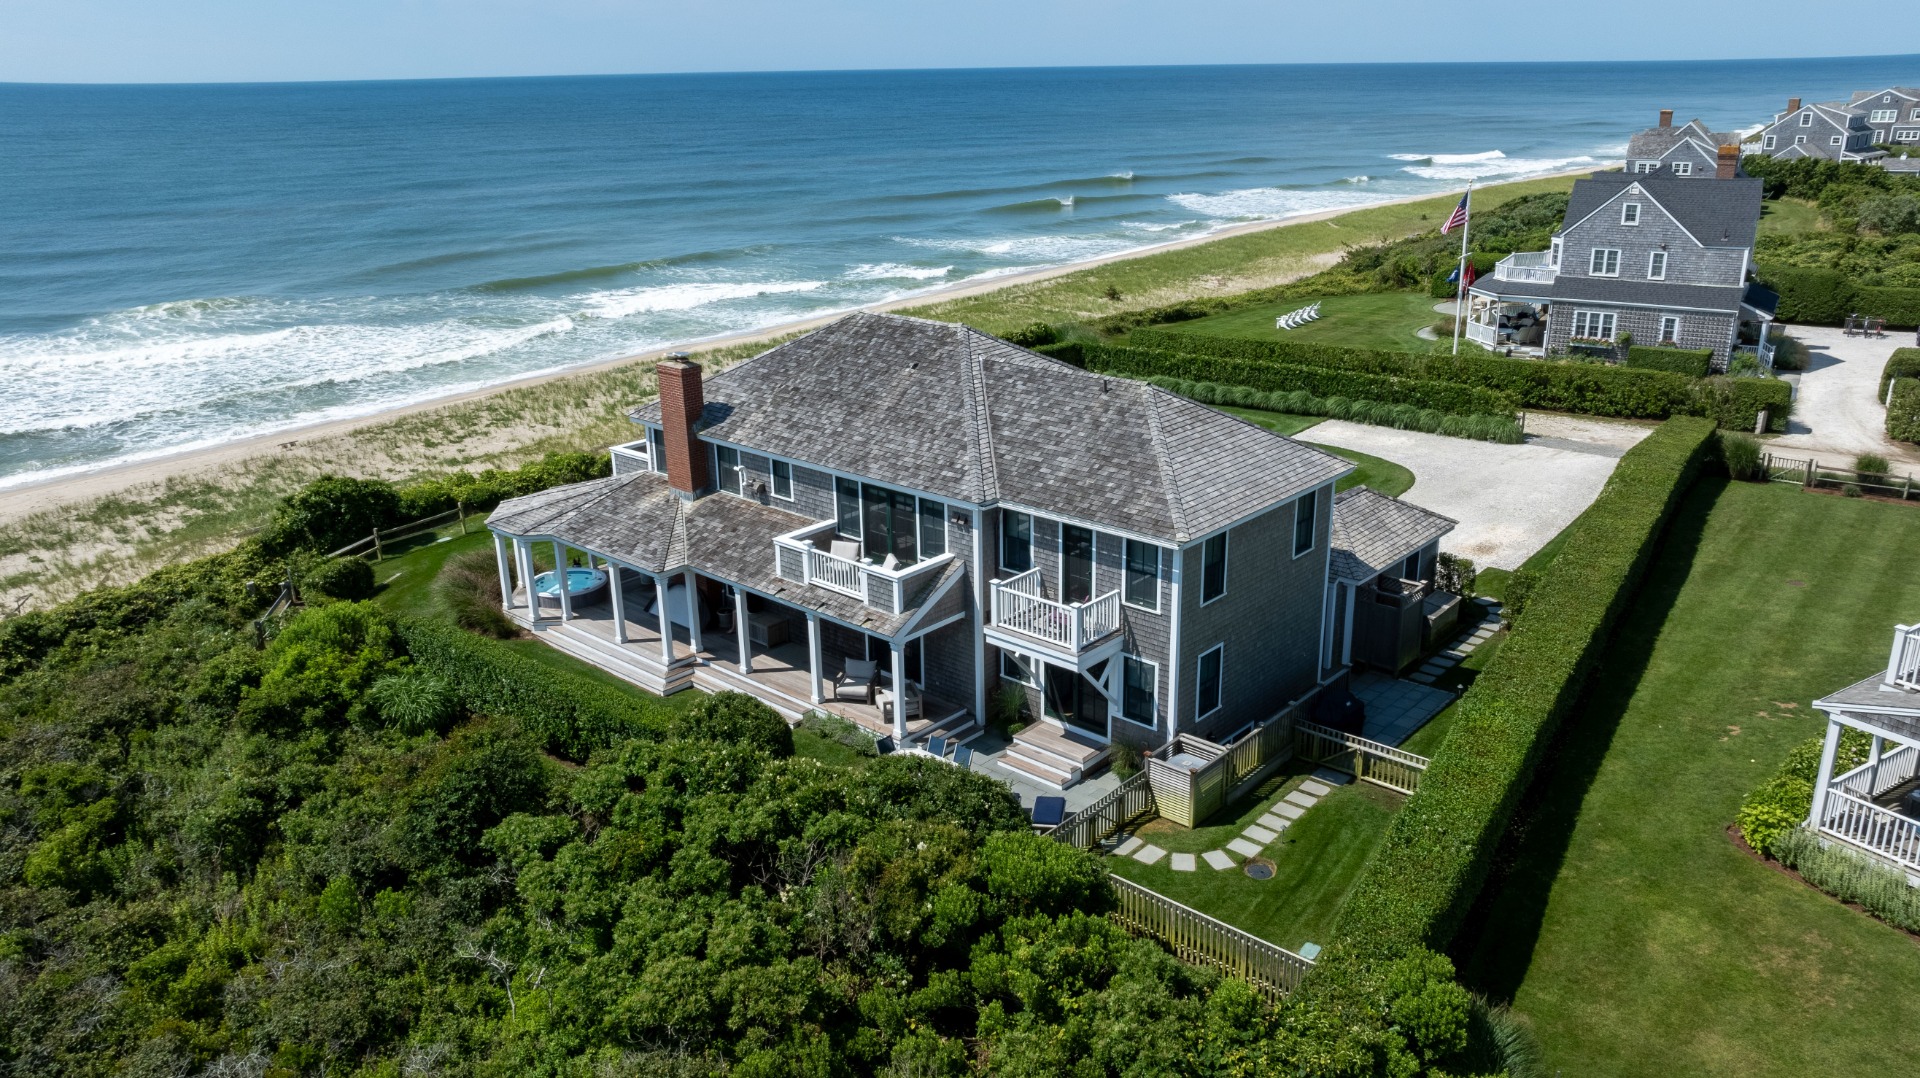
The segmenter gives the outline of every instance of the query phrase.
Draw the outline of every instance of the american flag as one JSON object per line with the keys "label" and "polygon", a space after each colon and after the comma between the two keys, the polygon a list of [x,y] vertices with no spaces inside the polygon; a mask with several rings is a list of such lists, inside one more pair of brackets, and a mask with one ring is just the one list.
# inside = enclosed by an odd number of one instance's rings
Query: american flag
{"label": "american flag", "polygon": [[1440,231],[1444,235],[1456,228],[1464,226],[1468,219],[1470,193],[1464,194],[1453,213],[1443,225]]}

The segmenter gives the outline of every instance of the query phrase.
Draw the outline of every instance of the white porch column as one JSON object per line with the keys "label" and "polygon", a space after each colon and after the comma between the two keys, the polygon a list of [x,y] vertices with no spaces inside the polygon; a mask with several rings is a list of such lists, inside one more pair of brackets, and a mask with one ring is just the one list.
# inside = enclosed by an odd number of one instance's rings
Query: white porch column
{"label": "white porch column", "polygon": [[891,658],[893,689],[893,728],[896,742],[904,747],[907,737],[906,705],[907,691],[905,655],[905,642],[895,642],[891,648]]}
{"label": "white porch column", "polygon": [[1355,603],[1357,592],[1357,586],[1348,582],[1345,586],[1346,595],[1345,604],[1345,614],[1341,647],[1341,665],[1351,665],[1351,645],[1354,628]]}
{"label": "white porch column", "polygon": [[605,564],[609,577],[609,595],[614,617],[614,639],[617,644],[624,644],[628,642],[626,626],[626,611],[622,581],[622,571],[621,567],[609,561]]}
{"label": "white porch column", "polygon": [[1830,718],[1814,790],[1810,816],[1813,827],[1818,830],[1825,818],[1825,804],[1833,774],[1836,754],[1842,728],[1840,723]]}
{"label": "white porch column", "polygon": [[673,645],[672,622],[669,612],[668,601],[668,578],[661,574],[654,574],[653,579],[655,584],[657,619],[660,631],[661,649],[661,662],[669,667],[673,662]]}
{"label": "white porch column", "polygon": [[689,610],[689,633],[692,650],[697,653],[703,650],[700,623],[699,598],[697,590],[697,576],[693,570],[687,569],[684,574]]}
{"label": "white porch column", "polygon": [[539,618],[538,595],[533,582],[534,573],[531,552],[531,544],[516,536],[513,541],[520,569],[521,583],[527,592],[528,619],[533,622]]}
{"label": "white porch column", "polygon": [[502,597],[502,609],[508,611],[512,610],[512,574],[507,542],[500,533],[495,532],[493,536]]}
{"label": "white porch column", "polygon": [[555,565],[556,583],[561,611],[562,622],[570,621],[573,617],[569,593],[567,570],[567,548],[556,539],[553,543],[555,554]]}
{"label": "white porch column", "polygon": [[1877,734],[1872,736],[1871,746],[1869,758],[1869,780],[1868,787],[1870,794],[1877,790],[1878,769],[1884,750],[1884,738]]}
{"label": "white porch column", "polygon": [[751,674],[751,641],[748,626],[748,611],[747,596],[745,589],[734,587],[735,611],[734,621],[739,653],[739,669],[742,674]]}
{"label": "white porch column", "polygon": [[821,632],[817,613],[809,611],[807,615],[807,625],[809,654],[810,698],[812,704],[818,705],[824,702],[821,687],[823,673],[822,666],[822,649]]}

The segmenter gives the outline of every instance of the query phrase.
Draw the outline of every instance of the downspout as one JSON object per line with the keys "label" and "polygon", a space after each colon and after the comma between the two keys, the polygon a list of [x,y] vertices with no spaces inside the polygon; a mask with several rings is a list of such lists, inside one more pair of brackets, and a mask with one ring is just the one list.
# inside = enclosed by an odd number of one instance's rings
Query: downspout
{"label": "downspout", "polygon": [[1170,586],[1171,623],[1169,632],[1167,694],[1167,714],[1168,728],[1167,743],[1170,747],[1178,735],[1178,725],[1181,660],[1182,593],[1184,548],[1177,546],[1174,550]]}
{"label": "downspout", "polygon": [[972,640],[974,659],[976,717],[983,728],[987,725],[988,673],[986,667],[984,631],[985,620],[988,615],[989,601],[987,593],[988,583],[984,569],[983,511],[977,507],[970,510],[971,517],[973,554],[972,573],[976,604]]}

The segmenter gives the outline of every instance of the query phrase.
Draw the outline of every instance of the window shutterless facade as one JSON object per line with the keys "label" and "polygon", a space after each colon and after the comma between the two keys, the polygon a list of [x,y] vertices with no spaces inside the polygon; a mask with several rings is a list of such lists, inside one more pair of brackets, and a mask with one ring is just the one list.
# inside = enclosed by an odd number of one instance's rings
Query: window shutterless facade
{"label": "window shutterless facade", "polygon": [[1693,164],[1690,162],[1681,161],[1672,163],[1671,168],[1672,174],[1676,176],[1689,176],[1693,169]]}
{"label": "window shutterless facade", "polygon": [[1642,161],[1636,163],[1634,172],[1642,174],[1649,174],[1654,172],[1661,166],[1656,162]]}
{"label": "window shutterless facade", "polygon": [[919,557],[924,558],[936,557],[947,552],[946,507],[944,503],[922,498],[918,500],[919,526]]}
{"label": "window shutterless facade", "polygon": [[1808,127],[1812,126],[1814,119],[1813,112],[1807,111],[1801,113],[1799,120],[1801,127]]}
{"label": "window shutterless facade", "polygon": [[1123,655],[1121,715],[1127,720],[1150,728],[1156,725],[1157,711],[1157,665],[1132,655]]}
{"label": "window shutterless facade", "polygon": [[1224,645],[1219,643],[1201,655],[1197,664],[1195,721],[1205,718],[1219,710],[1222,704],[1223,661]]}
{"label": "window shutterless facade", "polygon": [[1004,509],[1001,514],[1000,565],[1003,572],[1012,573],[1024,572],[1033,568],[1032,549],[1032,517],[1027,514]]}
{"label": "window shutterless facade", "polygon": [[1203,606],[1225,595],[1227,580],[1228,534],[1224,532],[1208,539],[1203,543],[1201,553],[1201,602]]}
{"label": "window shutterless facade", "polygon": [[771,489],[773,497],[785,500],[793,500],[792,469],[788,462],[776,459],[771,461]]}
{"label": "window shutterless facade", "polygon": [[716,478],[718,488],[725,492],[737,495],[742,493],[740,459],[739,450],[726,446],[715,446]]}
{"label": "window shutterless facade", "polygon": [[1640,222],[1641,204],[1632,202],[1622,204],[1621,223],[1627,226],[1637,226]]}
{"label": "window shutterless facade", "polygon": [[1768,134],[1763,138],[1763,149],[1768,151],[1775,149],[1777,144],[1777,139],[1775,135]]}
{"label": "window shutterless facade", "polygon": [[862,538],[862,521],[860,487],[857,481],[845,478],[835,478],[836,526],[840,535],[857,540]]}
{"label": "window shutterless facade", "polygon": [[663,474],[667,471],[664,432],[659,428],[648,428],[649,459],[652,470]]}
{"label": "window shutterless facade", "polygon": [[1835,146],[1840,146],[1843,142],[1842,136],[1838,135],[1830,136],[1830,145]]}
{"label": "window shutterless facade", "polygon": [[1296,503],[1293,553],[1296,558],[1314,549],[1317,533],[1318,489],[1303,495]]}
{"label": "window shutterless facade", "polygon": [[1890,123],[1897,121],[1898,109],[1877,109],[1870,112],[1869,123]]}
{"label": "window shutterless facade", "polygon": [[1572,337],[1612,340],[1614,336],[1616,313],[1579,310],[1575,312],[1572,333]]}
{"label": "window shutterless facade", "polygon": [[1660,344],[1676,344],[1679,338],[1680,328],[1680,321],[1679,316],[1663,315],[1660,320]]}
{"label": "window shutterless facade", "polygon": [[1153,612],[1158,612],[1161,547],[1132,539],[1125,540],[1123,602],[1127,605]]}
{"label": "window shutterless facade", "polygon": [[1620,249],[1593,248],[1590,257],[1590,274],[1594,276],[1619,276]]}
{"label": "window shutterless facade", "polygon": [[1037,671],[1039,665],[1010,651],[1001,650],[999,654],[1000,658],[1000,677],[1004,680],[1036,688],[1041,687]]}
{"label": "window shutterless facade", "polygon": [[1664,280],[1666,274],[1668,255],[1665,251],[1656,250],[1650,253],[1647,274],[1649,280]]}

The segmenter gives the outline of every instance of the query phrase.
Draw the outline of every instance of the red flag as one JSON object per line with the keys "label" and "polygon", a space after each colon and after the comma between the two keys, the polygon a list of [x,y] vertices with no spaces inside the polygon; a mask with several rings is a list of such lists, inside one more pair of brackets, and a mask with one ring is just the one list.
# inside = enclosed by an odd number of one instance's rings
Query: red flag
{"label": "red flag", "polygon": [[1470,259],[1464,261],[1464,287],[1471,287],[1477,278],[1477,274]]}

